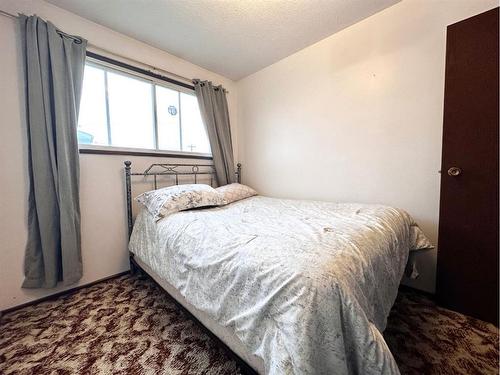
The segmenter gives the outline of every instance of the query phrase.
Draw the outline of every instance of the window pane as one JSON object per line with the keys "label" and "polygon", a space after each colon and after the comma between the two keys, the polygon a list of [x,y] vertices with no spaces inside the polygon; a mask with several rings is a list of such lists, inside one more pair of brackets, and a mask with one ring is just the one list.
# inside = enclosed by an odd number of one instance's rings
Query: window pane
{"label": "window pane", "polygon": [[113,146],[155,149],[154,136],[154,126],[152,92],[152,86],[150,83],[120,74],[108,71],[108,94],[109,110],[111,133],[111,142]]}
{"label": "window pane", "polygon": [[157,101],[156,105],[157,109],[158,133],[159,149],[179,151],[181,150],[180,141],[179,107],[179,92],[174,90],[159,86],[156,86],[156,95]]}
{"label": "window pane", "polygon": [[182,135],[182,151],[192,152],[207,153],[211,153],[208,137],[204,125],[202,121],[197,99],[194,95],[192,95],[181,93],[181,113]]}
{"label": "window pane", "polygon": [[[205,153],[210,153],[210,147],[205,128],[202,122],[197,100],[194,95],[161,86],[157,86],[150,82],[102,67],[89,64],[85,68],[78,124],[78,140],[80,144],[108,145],[122,147],[150,149],[155,149],[155,121],[157,121],[158,133],[158,149],[165,150]],[[156,115],[154,111],[154,99],[156,99]],[[156,92],[156,98],[152,97]]]}
{"label": "window pane", "polygon": [[105,93],[104,70],[92,66],[86,65],[85,67],[81,101],[80,106],[78,125],[78,143],[85,144],[108,145]]}

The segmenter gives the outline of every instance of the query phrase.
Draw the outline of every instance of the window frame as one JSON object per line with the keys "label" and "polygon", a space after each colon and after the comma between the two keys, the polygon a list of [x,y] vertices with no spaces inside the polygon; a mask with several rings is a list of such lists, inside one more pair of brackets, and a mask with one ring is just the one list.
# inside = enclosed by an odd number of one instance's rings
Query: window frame
{"label": "window frame", "polygon": [[[170,157],[192,159],[203,159],[212,160],[212,153],[201,153],[186,151],[162,150],[158,148],[159,142],[158,133],[156,85],[179,92],[179,103],[180,105],[180,93],[184,93],[190,95],[194,95],[194,86],[135,66],[100,55],[87,50],[85,63],[96,68],[106,70],[111,72],[147,82],[152,84],[153,115],[154,121],[154,131],[153,129],[155,149],[121,147],[110,145],[104,145],[78,144],[80,154],[126,155],[135,156],[147,156]],[[182,121],[179,114],[179,127],[182,135]],[[107,124],[109,137],[110,132],[108,119]],[[108,101],[108,97],[106,92],[106,101]],[[182,108],[179,106],[179,113]]]}

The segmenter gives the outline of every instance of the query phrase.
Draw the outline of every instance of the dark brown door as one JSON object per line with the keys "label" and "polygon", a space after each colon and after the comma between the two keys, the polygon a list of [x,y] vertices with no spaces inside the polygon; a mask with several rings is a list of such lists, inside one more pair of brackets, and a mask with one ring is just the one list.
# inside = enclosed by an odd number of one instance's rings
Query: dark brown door
{"label": "dark brown door", "polygon": [[444,113],[440,208],[437,285],[438,302],[443,306],[498,325],[498,300],[499,192],[499,37],[499,9],[494,9],[449,26],[447,32]]}

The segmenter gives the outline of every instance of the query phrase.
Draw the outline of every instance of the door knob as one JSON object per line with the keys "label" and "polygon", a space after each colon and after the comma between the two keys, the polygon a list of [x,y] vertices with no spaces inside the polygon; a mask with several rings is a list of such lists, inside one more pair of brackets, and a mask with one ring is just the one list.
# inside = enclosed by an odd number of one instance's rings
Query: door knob
{"label": "door knob", "polygon": [[450,167],[447,172],[449,176],[455,177],[461,174],[462,172],[462,170],[458,167]]}

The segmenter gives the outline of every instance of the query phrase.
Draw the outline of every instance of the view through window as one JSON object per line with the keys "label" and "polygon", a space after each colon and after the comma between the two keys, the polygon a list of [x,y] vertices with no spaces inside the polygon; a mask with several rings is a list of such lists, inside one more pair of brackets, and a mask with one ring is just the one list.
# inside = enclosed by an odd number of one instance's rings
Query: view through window
{"label": "view through window", "polygon": [[192,90],[181,88],[177,89],[174,85],[163,84],[92,62],[86,62],[78,125],[78,140],[80,144],[152,150],[204,153],[211,153],[206,130],[202,122],[197,99]]}

